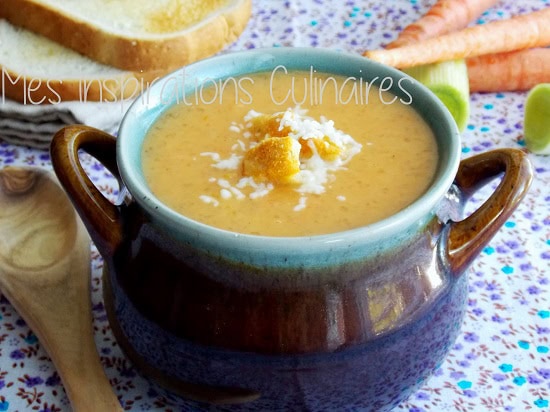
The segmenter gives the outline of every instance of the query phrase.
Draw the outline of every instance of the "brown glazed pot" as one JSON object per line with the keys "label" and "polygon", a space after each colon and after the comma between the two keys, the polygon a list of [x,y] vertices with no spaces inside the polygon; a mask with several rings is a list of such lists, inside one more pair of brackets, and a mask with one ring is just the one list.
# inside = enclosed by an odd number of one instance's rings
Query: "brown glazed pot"
{"label": "brown glazed pot", "polygon": [[[220,410],[294,411],[351,410],[382,411],[391,409],[416,389],[437,368],[460,331],[467,292],[467,267],[514,210],[527,191],[532,175],[530,164],[521,151],[509,149],[491,151],[460,162],[460,140],[453,120],[438,100],[429,91],[400,72],[359,57],[331,51],[307,49],[273,49],[223,55],[187,66],[186,75],[219,80],[256,71],[270,71],[277,66],[352,76],[369,81],[387,77],[406,83],[414,106],[434,131],[440,151],[436,178],[425,194],[409,207],[387,219],[362,228],[328,235],[296,238],[273,238],[231,233],[194,222],[168,209],[149,192],[141,171],[140,148],[147,129],[166,107],[159,82],[149,92],[149,101],[137,100],[126,115],[117,138],[84,126],[70,126],[56,133],[50,150],[55,171],[75,205],[105,261],[104,294],[108,316],[118,341],[139,370],[184,397],[181,408],[194,411],[206,402],[218,404]],[[80,149],[99,159],[120,181],[124,200],[118,205],[111,204],[90,181],[78,158]],[[461,221],[464,202],[487,181],[502,176],[499,186],[486,202],[470,216]],[[392,90],[397,96],[404,91],[396,87]],[[190,85],[179,92],[191,93]]]}

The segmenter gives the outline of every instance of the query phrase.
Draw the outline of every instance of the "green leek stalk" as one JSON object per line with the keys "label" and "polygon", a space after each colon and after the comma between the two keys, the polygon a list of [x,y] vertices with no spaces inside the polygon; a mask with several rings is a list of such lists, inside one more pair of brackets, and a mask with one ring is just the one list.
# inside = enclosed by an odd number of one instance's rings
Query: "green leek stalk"
{"label": "green leek stalk", "polygon": [[453,117],[460,131],[464,130],[468,122],[470,114],[470,101],[468,71],[464,58],[456,60],[446,61],[404,69],[403,71],[430,89],[442,102],[447,108]]}
{"label": "green leek stalk", "polygon": [[526,98],[524,110],[524,139],[526,147],[534,154],[550,154],[550,83],[542,83],[532,88]]}

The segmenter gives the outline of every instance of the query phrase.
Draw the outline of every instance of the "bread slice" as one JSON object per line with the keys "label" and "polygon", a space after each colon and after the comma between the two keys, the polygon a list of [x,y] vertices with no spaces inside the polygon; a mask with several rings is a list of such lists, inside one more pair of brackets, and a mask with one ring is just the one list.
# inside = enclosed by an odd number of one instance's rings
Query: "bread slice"
{"label": "bread slice", "polygon": [[245,28],[251,13],[251,0],[1,0],[0,16],[14,24],[43,35],[98,62],[124,70],[144,71],[173,69],[214,54],[236,39]]}
{"label": "bread slice", "polygon": [[97,63],[48,39],[21,28],[15,26],[0,18],[0,105],[6,98],[25,104],[55,104],[64,101],[118,101],[136,96],[148,86],[147,82],[163,73],[137,73],[125,71]]}

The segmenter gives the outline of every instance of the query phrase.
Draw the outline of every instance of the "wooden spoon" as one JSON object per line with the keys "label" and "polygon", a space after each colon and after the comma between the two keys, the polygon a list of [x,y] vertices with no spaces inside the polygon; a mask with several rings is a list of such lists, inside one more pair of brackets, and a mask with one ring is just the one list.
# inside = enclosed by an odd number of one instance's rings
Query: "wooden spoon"
{"label": "wooden spoon", "polygon": [[56,366],[74,411],[123,411],[111,387],[100,362],[93,336],[90,285],[90,240],[84,227],[53,173],[37,169],[6,167],[0,171],[0,289],[36,335]]}

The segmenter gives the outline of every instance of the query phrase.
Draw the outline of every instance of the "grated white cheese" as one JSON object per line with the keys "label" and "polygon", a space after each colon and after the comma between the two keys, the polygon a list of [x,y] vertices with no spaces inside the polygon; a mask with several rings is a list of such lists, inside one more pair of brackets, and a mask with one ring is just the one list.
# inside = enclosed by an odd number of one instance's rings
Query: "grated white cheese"
{"label": "grated white cheese", "polygon": [[[334,122],[323,117],[318,121],[307,115],[307,111],[298,107],[286,109],[280,116],[279,132],[285,128],[290,128],[289,137],[298,140],[306,141],[312,153],[311,157],[300,159],[300,171],[292,177],[297,186],[295,190],[301,194],[299,202],[292,210],[299,211],[306,207],[307,199],[307,194],[320,194],[324,192],[327,184],[335,178],[334,173],[339,170],[345,169],[345,165],[362,149],[362,145],[357,142],[349,135],[335,128]],[[251,130],[253,126],[251,120],[263,114],[251,109],[244,117],[244,125],[233,121],[229,127],[230,132],[239,133],[244,140],[239,139],[232,147],[232,155],[227,159],[221,159],[220,154],[213,152],[203,152],[200,156],[209,156],[213,162],[212,167],[227,170],[238,170],[241,166],[244,154],[259,143],[251,138],[265,136],[253,136]],[[221,187],[220,194],[221,199],[237,198],[242,199],[246,197],[254,199],[268,195],[274,188],[273,184],[269,183],[256,182],[253,177],[242,177],[234,187],[227,180],[210,178],[209,182],[215,182]],[[329,161],[320,156],[316,145],[321,141],[328,150],[331,145],[336,145],[340,150],[340,155]],[[220,203],[217,199],[207,196],[201,196],[201,201],[216,206]],[[345,201],[345,196],[337,196],[338,201]]]}
{"label": "grated white cheese", "polygon": [[[313,157],[304,160],[301,164],[301,170],[294,179],[301,184],[297,191],[301,193],[306,193],[319,194],[325,192],[325,184],[328,182],[330,174],[340,169],[351,160],[351,158],[361,151],[362,145],[354,140],[351,136],[335,128],[334,122],[323,117],[318,121],[306,115],[306,111],[298,107],[285,111],[280,122],[280,130],[285,127],[289,127],[292,130],[289,136],[295,139],[304,139],[308,140],[308,146],[313,151]],[[319,156],[318,152],[312,139],[324,139],[325,137],[342,150],[342,155],[332,161],[328,161]],[[328,142],[324,143],[328,146]]]}
{"label": "grated white cheese", "polygon": [[231,186],[231,184],[225,179],[218,179],[217,182],[220,187],[225,188],[230,188]]}
{"label": "grated white cheese", "polygon": [[240,129],[237,125],[233,124],[229,127],[229,130],[232,132],[238,133],[241,133],[241,127]]}
{"label": "grated white cheese", "polygon": [[247,122],[247,126],[248,128],[252,126],[252,125],[250,122],[250,120],[261,115],[262,114],[254,110],[250,110],[244,117],[245,122]]}
{"label": "grated white cheese", "polygon": [[299,200],[299,203],[292,209],[295,211],[300,211],[306,208],[307,197],[303,196],[301,196]]}
{"label": "grated white cheese", "polygon": [[295,111],[291,110],[287,110],[281,121],[281,125],[292,129],[290,136],[298,139],[301,138],[309,139],[313,138],[322,139],[326,137],[333,143],[344,150],[345,158],[341,161],[346,162],[361,150],[362,145],[354,140],[351,136],[339,130],[334,127],[334,121],[330,120],[319,122],[312,118],[302,115],[297,116]]}
{"label": "grated white cheese", "polygon": [[214,206],[215,207],[219,206],[219,202],[216,198],[209,196],[205,195],[201,195],[199,196],[200,200],[201,200],[207,204],[210,204]]}
{"label": "grated white cheese", "polygon": [[204,152],[200,153],[200,156],[207,157],[211,157],[213,161],[218,162],[221,160],[221,155],[220,157],[219,153],[213,152]]}
{"label": "grated white cheese", "polygon": [[228,199],[232,197],[232,192],[225,188],[220,190],[220,195],[222,199]]}
{"label": "grated white cheese", "polygon": [[262,185],[253,189],[256,189],[248,195],[252,199],[263,197],[267,195],[273,190],[274,186],[272,185]]}
{"label": "grated white cheese", "polygon": [[240,150],[244,152],[246,151],[246,145],[243,141],[239,139],[236,144],[232,147],[233,152],[234,151],[238,149],[242,149]]}
{"label": "grated white cheese", "polygon": [[242,155],[238,155],[233,153],[229,159],[221,160],[216,160],[216,163],[212,166],[219,169],[224,169],[235,170],[239,168],[240,167],[243,156]]}

